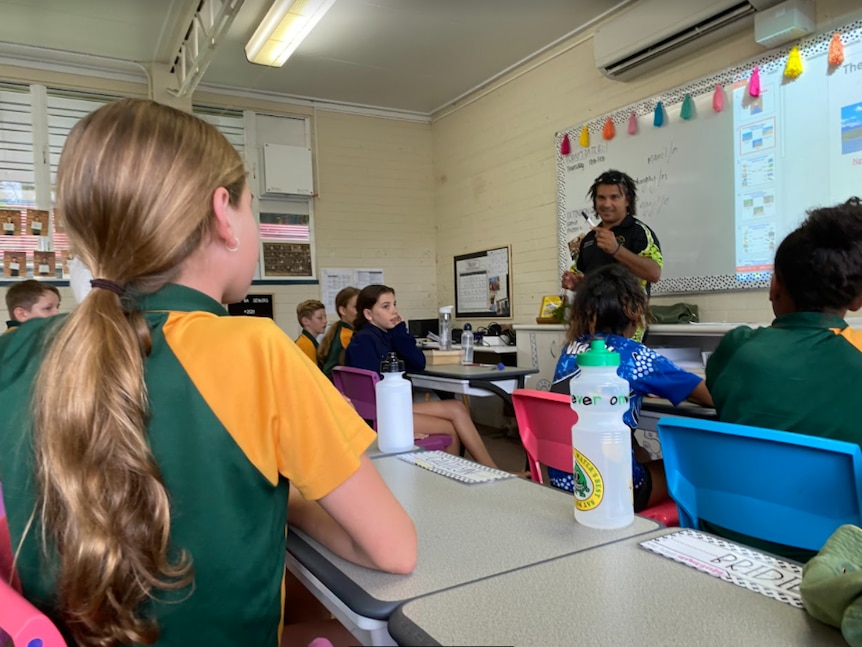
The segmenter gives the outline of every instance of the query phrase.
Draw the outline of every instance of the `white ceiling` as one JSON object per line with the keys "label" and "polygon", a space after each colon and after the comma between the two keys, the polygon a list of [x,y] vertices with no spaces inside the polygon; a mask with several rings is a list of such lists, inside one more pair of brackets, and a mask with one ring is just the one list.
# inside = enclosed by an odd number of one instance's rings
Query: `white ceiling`
{"label": "white ceiling", "polygon": [[[339,0],[282,68],[268,68],[247,63],[243,47],[270,6],[271,0],[246,0],[204,76],[202,86],[211,85],[426,114],[430,114],[535,53],[630,0]],[[0,0],[0,55],[42,61],[99,63],[96,59],[68,56],[72,53],[125,61],[169,63],[173,59],[199,0]]]}

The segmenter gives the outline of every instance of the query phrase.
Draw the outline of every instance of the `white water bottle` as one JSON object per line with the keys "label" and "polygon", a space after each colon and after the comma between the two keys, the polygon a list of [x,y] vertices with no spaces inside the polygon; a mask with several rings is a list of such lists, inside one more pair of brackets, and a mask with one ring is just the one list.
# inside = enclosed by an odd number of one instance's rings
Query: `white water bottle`
{"label": "white water bottle", "polygon": [[631,431],[622,418],[628,407],[630,388],[628,382],[616,374],[621,361],[619,354],[608,349],[603,339],[591,340],[589,351],[578,354],[579,375],[570,380],[571,406],[578,416],[578,421],[572,428],[574,500],[576,521],[590,527],[604,529],[622,528],[632,523],[634,516],[633,503]]}
{"label": "white water bottle", "polygon": [[474,336],[472,330],[471,324],[465,322],[461,338],[462,359],[461,362],[464,365],[468,365],[473,364],[474,346]]}
{"label": "white water bottle", "polygon": [[381,364],[380,370],[382,378],[375,386],[376,400],[378,447],[381,452],[394,453],[410,451],[414,447],[412,386],[410,381],[403,377],[405,369],[404,362],[400,360],[395,352],[391,352]]}

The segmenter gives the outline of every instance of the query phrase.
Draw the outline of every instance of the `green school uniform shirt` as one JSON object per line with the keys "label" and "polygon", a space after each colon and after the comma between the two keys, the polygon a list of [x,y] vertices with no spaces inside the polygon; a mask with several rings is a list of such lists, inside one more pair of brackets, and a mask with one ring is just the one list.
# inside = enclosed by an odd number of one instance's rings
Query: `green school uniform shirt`
{"label": "green school uniform shirt", "polygon": [[[146,604],[145,611],[157,620],[161,631],[159,646],[220,645],[278,645],[281,635],[288,480],[310,499],[318,499],[332,491],[359,467],[359,458],[375,435],[319,371],[307,363],[294,343],[268,318],[226,316],[224,308],[209,297],[185,287],[170,284],[155,294],[138,300],[151,328],[152,349],[144,367],[151,412],[147,430],[149,443],[161,471],[171,502],[171,549],[186,549],[193,559],[194,587],[171,593],[157,593],[157,600]],[[30,398],[43,343],[52,326],[63,322],[64,316],[41,320],[0,339],[0,472],[13,547],[17,545],[37,502],[33,473]],[[43,555],[39,540],[41,529],[37,520],[25,538],[17,564],[26,597],[59,624],[51,565],[57,554]]]}
{"label": "green school uniform shirt", "polygon": [[[706,381],[720,419],[725,422],[775,429],[846,441],[862,445],[859,405],[862,400],[862,333],[850,328],[841,317],[828,313],[798,312],[777,317],[769,327],[753,329],[747,326],[736,327],[724,337],[706,365]],[[703,524],[709,531],[803,562],[815,554],[810,551],[763,542],[707,524]]]}
{"label": "green school uniform shirt", "polygon": [[303,329],[300,335],[295,341],[296,344],[302,351],[315,365],[320,366],[317,355],[317,351],[319,344],[316,338],[312,335],[307,330]]}

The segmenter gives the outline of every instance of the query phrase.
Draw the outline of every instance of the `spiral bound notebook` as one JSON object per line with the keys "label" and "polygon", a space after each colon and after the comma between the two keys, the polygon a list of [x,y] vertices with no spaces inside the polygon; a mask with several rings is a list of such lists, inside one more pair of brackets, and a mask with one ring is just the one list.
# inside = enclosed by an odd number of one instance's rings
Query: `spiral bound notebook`
{"label": "spiral bound notebook", "polygon": [[500,470],[487,467],[457,456],[440,451],[418,451],[396,455],[399,459],[416,465],[430,471],[464,483],[472,484],[488,482],[513,477],[513,474]]}

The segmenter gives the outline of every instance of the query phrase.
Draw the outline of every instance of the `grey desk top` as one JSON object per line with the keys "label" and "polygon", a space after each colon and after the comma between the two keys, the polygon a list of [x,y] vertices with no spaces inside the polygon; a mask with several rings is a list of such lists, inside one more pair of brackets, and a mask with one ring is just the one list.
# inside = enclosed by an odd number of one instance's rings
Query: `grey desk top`
{"label": "grey desk top", "polygon": [[661,526],[652,520],[638,516],[630,527],[612,531],[593,530],[574,523],[572,495],[518,478],[468,485],[429,471],[394,457],[381,457],[374,460],[375,466],[416,524],[419,541],[418,564],[411,575],[395,575],[369,570],[340,559],[302,533],[292,530],[287,539],[287,550],[354,611],[363,616],[385,620],[401,602],[432,592],[627,537],[645,533]]}
{"label": "grey desk top", "polygon": [[688,401],[681,402],[678,406],[674,406],[670,401],[662,398],[645,397],[642,402],[641,411],[663,414],[707,419],[714,420],[718,419],[717,413],[714,408],[702,406]]}
{"label": "grey desk top", "polygon": [[608,645],[677,645],[705,647],[733,645],[846,645],[839,631],[819,623],[801,610],[717,578],[641,548],[639,542],[677,529],[663,529],[472,583],[407,602],[390,616],[389,631],[399,644],[420,645]]}
{"label": "grey desk top", "polygon": [[537,369],[530,367],[505,367],[501,368],[483,366],[454,364],[430,365],[422,372],[415,375],[421,375],[454,379],[473,380],[485,380],[489,381],[511,379],[537,373]]}

